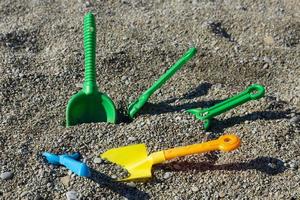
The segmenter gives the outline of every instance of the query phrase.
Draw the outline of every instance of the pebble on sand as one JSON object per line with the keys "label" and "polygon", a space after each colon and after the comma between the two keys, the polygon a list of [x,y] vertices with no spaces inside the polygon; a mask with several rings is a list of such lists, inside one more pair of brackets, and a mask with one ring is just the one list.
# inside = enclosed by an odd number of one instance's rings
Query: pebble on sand
{"label": "pebble on sand", "polygon": [[220,193],[219,191],[219,196],[220,198],[224,198],[226,194],[225,193],[221,191]]}
{"label": "pebble on sand", "polygon": [[102,159],[98,157],[95,157],[93,161],[95,164],[99,164],[102,163]]}
{"label": "pebble on sand", "polygon": [[172,174],[170,172],[166,172],[163,177],[165,179],[166,179],[170,178]]}
{"label": "pebble on sand", "polygon": [[13,173],[9,171],[5,172],[3,172],[0,176],[2,180],[8,180],[13,178]]}
{"label": "pebble on sand", "polygon": [[135,137],[131,136],[127,139],[130,141],[135,141],[137,139]]}
{"label": "pebble on sand", "polygon": [[291,118],[290,121],[291,124],[296,124],[300,122],[300,116],[295,116]]}
{"label": "pebble on sand", "polygon": [[127,185],[134,188],[135,186],[136,188],[136,184],[134,182],[131,182],[127,183]]}
{"label": "pebble on sand", "polygon": [[78,198],[79,200],[78,195],[76,191],[68,191],[66,194],[67,200],[78,200]]}
{"label": "pebble on sand", "polygon": [[68,175],[63,177],[59,180],[64,184],[62,185],[69,186],[70,180],[70,176]]}
{"label": "pebble on sand", "polygon": [[191,189],[194,193],[195,192],[199,191],[199,188],[195,186],[192,186]]}
{"label": "pebble on sand", "polygon": [[274,40],[272,36],[266,36],[264,39],[264,43],[268,45],[270,45],[274,44]]}

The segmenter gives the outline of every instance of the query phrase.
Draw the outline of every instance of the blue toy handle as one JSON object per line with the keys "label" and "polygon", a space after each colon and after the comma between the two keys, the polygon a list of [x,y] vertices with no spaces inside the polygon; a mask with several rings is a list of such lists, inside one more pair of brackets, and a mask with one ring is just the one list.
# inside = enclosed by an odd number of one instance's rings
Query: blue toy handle
{"label": "blue toy handle", "polygon": [[[59,157],[62,155],[57,155],[52,153],[46,152],[45,151],[42,155],[46,158],[49,163],[54,165],[58,165],[60,164],[59,159]],[[65,155],[74,159],[77,160],[80,158],[80,154],[78,153],[74,153],[70,155],[64,154]]]}
{"label": "blue toy handle", "polygon": [[89,167],[84,163],[76,160],[72,158],[71,157],[66,155],[61,155],[63,156],[59,156],[59,162],[62,166],[63,165],[69,169],[76,174],[80,176],[89,177],[91,176]]}
{"label": "blue toy handle", "polygon": [[48,152],[44,152],[42,155],[46,158],[47,162],[54,165],[59,165],[59,156],[56,155]]}
{"label": "blue toy handle", "polygon": [[76,161],[80,158],[80,154],[79,153],[75,153],[70,155],[65,154],[63,155],[58,155],[46,152],[45,151],[42,155],[46,158],[49,163],[55,165],[62,165],[64,166],[76,174],[80,176],[90,177],[91,175],[89,167],[84,163],[79,161]]}

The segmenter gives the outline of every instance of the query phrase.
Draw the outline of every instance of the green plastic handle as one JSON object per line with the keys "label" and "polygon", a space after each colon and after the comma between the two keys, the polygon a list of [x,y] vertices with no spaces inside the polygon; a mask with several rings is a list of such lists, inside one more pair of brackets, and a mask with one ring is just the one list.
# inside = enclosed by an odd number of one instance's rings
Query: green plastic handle
{"label": "green plastic handle", "polygon": [[96,82],[96,71],[95,67],[96,49],[96,31],[95,18],[93,14],[91,13],[87,13],[84,17],[84,44],[85,64],[85,74],[83,87],[83,91],[87,94],[91,94],[99,90],[98,89]]}
{"label": "green plastic handle", "polygon": [[224,101],[209,108],[205,109],[191,109],[186,111],[189,112],[197,116],[195,117],[206,122],[205,126],[204,124],[205,129],[208,128],[210,123],[209,120],[216,116],[229,110],[245,103],[251,100],[256,100],[264,96],[265,92],[265,90],[264,86],[258,84],[254,84],[250,86],[245,90],[237,95],[234,96]]}
{"label": "green plastic handle", "polygon": [[160,77],[156,82],[139,97],[136,101],[129,105],[128,112],[129,117],[133,118],[136,114],[136,113],[140,111],[140,110],[148,100],[152,94],[156,91],[179,70],[184,64],[188,62],[189,58],[190,59],[196,54],[197,50],[196,48],[190,48],[177,62]]}
{"label": "green plastic handle", "polygon": [[196,54],[197,50],[196,48],[190,48],[177,62],[160,77],[149,89],[145,91],[143,95],[149,96],[149,97],[157,90],[168,80],[185,64]]}

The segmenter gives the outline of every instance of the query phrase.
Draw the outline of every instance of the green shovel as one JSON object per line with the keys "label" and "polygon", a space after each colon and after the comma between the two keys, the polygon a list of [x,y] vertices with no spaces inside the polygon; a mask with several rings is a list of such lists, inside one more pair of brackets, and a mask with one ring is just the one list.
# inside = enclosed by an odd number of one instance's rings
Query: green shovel
{"label": "green shovel", "polygon": [[72,96],[68,103],[66,110],[66,127],[83,123],[101,122],[105,122],[116,123],[116,109],[114,104],[112,100],[105,94],[99,91],[96,82],[95,58],[96,56],[95,50],[96,48],[96,32],[95,19],[93,13],[87,13],[84,18],[84,39],[85,61],[85,77],[83,87],[81,91],[76,94]]}
{"label": "green shovel", "polygon": [[129,105],[128,110],[128,114],[130,118],[134,118],[137,113],[141,110],[144,105],[148,100],[152,94],[156,91],[179,70],[184,64],[196,54],[197,50],[196,48],[190,48],[177,62],[160,77],[151,87],[147,90],[135,101]]}

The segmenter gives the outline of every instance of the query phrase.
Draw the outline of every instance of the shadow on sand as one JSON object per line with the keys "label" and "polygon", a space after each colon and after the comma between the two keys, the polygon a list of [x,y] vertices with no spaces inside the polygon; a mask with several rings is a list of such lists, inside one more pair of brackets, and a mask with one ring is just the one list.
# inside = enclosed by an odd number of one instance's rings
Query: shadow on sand
{"label": "shadow on sand", "polygon": [[[285,171],[286,169],[283,162],[279,159],[270,157],[257,157],[257,158],[248,162],[233,163],[229,164],[215,165],[214,162],[198,162],[200,163],[193,162],[183,161],[185,162],[176,161],[161,165],[158,167],[167,171],[182,171],[187,172],[191,170],[195,170],[198,172],[213,171],[217,170],[232,171],[239,171],[256,170],[269,175],[276,175]],[[177,165],[176,170],[174,167],[175,163]]]}
{"label": "shadow on sand", "polygon": [[150,198],[148,194],[144,192],[137,189],[138,188],[128,186],[126,183],[118,182],[114,179],[113,179],[108,176],[93,169],[90,169],[92,175],[90,179],[101,186],[109,189],[123,197],[127,198],[129,200],[146,200]]}
{"label": "shadow on sand", "polygon": [[[187,99],[191,99],[208,94],[209,89],[211,88],[212,84],[208,83],[202,83],[196,88],[188,93],[184,95],[180,98],[174,98],[161,102],[157,104],[147,103],[141,111],[140,115],[144,114],[157,115],[165,113],[185,111],[189,109],[196,108],[207,108],[212,106],[225,100],[220,100],[204,101],[188,103],[174,106],[169,104],[174,102],[178,100]],[[242,123],[246,121],[267,120],[275,120],[279,119],[290,118],[291,110],[284,110],[286,102],[280,101],[276,101],[274,97],[270,96],[266,96],[265,98],[269,98],[271,103],[266,109],[265,111],[259,111],[244,115],[245,116],[234,116],[230,118],[223,120],[212,119],[212,124],[211,128],[210,128],[212,132],[223,132],[223,130],[234,125]],[[190,114],[189,112],[185,114]]]}

